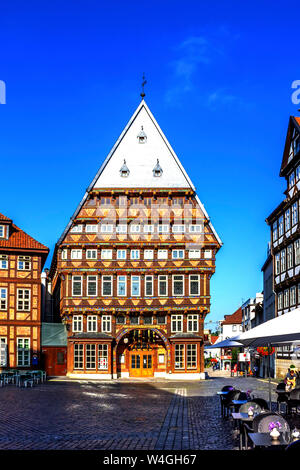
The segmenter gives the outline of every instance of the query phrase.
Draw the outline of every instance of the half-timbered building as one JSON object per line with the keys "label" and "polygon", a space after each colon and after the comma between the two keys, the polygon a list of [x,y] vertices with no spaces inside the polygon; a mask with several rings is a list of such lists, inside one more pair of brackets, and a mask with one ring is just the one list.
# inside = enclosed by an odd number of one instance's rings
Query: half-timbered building
{"label": "half-timbered building", "polygon": [[0,213],[0,368],[38,368],[40,364],[41,309],[41,272],[50,249],[35,240],[14,224],[12,220]]}
{"label": "half-timbered building", "polygon": [[[276,298],[275,305],[275,315],[278,316],[283,314],[300,306],[300,221],[299,217],[300,211],[300,118],[291,116],[289,122],[280,172],[280,176],[286,179],[286,189],[284,192],[284,199],[269,216],[266,220],[271,229],[271,252],[273,259],[273,286]],[[291,360],[291,349],[288,345],[277,349],[277,374],[280,375],[280,371],[285,374]]]}
{"label": "half-timbered building", "polygon": [[203,330],[205,317],[210,311],[210,280],[215,270],[215,257],[221,242],[197,194],[194,185],[143,99],[91,183],[56,246],[49,276],[52,284],[54,315],[58,313],[68,330],[68,355],[67,374],[72,377],[100,377],[105,378],[130,377],[204,378]]}

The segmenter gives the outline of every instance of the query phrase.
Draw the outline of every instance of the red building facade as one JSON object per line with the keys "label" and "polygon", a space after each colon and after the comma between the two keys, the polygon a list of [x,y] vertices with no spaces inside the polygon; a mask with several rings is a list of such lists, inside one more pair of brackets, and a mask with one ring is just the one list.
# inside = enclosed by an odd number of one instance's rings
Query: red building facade
{"label": "red building facade", "polygon": [[0,365],[1,369],[14,368],[24,369],[31,368],[38,368],[40,364],[41,309],[41,272],[47,257],[49,249],[28,235],[14,224],[12,220],[0,213]]}
{"label": "red building facade", "polygon": [[68,352],[67,375],[74,377],[159,377],[191,379],[204,378],[203,333],[204,320],[210,309],[210,279],[215,270],[215,255],[222,244],[213,227],[192,183],[143,99],[88,189],[56,246],[50,272],[55,312],[68,327]]}

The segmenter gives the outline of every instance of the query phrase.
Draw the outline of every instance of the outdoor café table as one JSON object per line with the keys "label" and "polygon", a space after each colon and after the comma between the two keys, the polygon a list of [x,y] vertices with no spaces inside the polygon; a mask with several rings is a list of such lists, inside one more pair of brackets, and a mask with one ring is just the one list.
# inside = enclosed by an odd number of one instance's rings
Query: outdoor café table
{"label": "outdoor caf\u00e9 table", "polygon": [[237,412],[240,405],[241,405],[248,402],[246,401],[248,400],[232,400],[232,404],[234,405],[235,412]]}
{"label": "outdoor caf\u00e9 table", "polygon": [[277,447],[286,447],[291,441],[290,434],[288,433],[280,433],[279,439],[273,440],[271,437],[269,433],[249,433],[248,435],[255,447],[262,447],[266,448]]}
{"label": "outdoor caf\u00e9 table", "polygon": [[246,413],[234,412],[232,414],[233,419],[237,421],[238,421],[239,426],[240,444],[240,450],[242,449],[243,445],[243,433],[242,422],[252,422],[254,417],[255,416],[250,416]]}

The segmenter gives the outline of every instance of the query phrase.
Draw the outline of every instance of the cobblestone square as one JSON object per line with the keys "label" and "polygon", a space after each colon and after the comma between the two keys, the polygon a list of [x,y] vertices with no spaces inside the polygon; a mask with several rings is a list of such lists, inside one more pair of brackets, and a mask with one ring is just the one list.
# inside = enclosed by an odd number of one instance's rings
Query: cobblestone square
{"label": "cobblestone square", "polygon": [[[221,418],[219,397],[215,393],[226,384],[232,384],[242,390],[251,390],[257,396],[268,399],[268,382],[253,378],[235,378],[215,376],[200,382],[185,382],[130,380],[117,380],[112,382],[52,380],[32,388],[18,388],[12,385],[1,388],[0,413],[0,449],[39,450],[59,449],[70,450],[197,450],[238,450],[238,440],[231,420]],[[274,391],[276,385],[272,384],[274,403],[276,399]]]}

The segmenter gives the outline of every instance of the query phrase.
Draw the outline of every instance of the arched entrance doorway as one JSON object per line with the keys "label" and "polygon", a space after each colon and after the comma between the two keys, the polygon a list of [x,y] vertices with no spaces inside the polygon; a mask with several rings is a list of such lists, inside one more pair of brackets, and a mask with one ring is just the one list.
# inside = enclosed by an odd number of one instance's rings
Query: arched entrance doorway
{"label": "arched entrance doorway", "polygon": [[170,347],[167,339],[161,331],[155,328],[133,328],[123,330],[117,337],[116,353],[117,367],[117,376],[122,377],[163,377],[169,368],[170,358]]}

